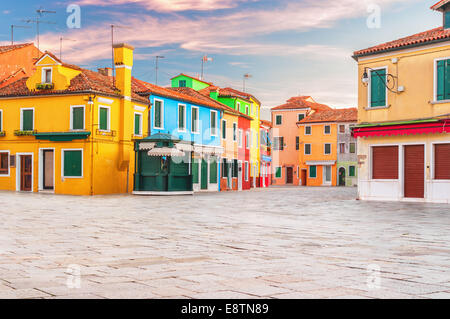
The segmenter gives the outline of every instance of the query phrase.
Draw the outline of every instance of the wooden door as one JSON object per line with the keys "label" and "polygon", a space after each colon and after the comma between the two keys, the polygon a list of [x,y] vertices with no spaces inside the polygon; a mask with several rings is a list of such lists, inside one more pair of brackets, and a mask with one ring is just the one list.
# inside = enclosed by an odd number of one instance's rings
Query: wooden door
{"label": "wooden door", "polygon": [[292,184],[293,182],[293,168],[291,167],[287,167],[286,170],[286,183],[288,184]]}
{"label": "wooden door", "polygon": [[307,170],[303,169],[301,171],[301,178],[302,186],[307,186]]}
{"label": "wooden door", "polygon": [[409,145],[404,147],[404,198],[424,198],[424,145]]}
{"label": "wooden door", "polygon": [[434,174],[434,178],[438,180],[450,180],[450,144],[436,144],[434,151],[434,166],[435,170]]}
{"label": "wooden door", "polygon": [[54,188],[54,154],[53,150],[44,150],[43,153],[43,188],[46,190],[53,190]]}
{"label": "wooden door", "polygon": [[20,186],[20,190],[23,191],[32,191],[32,156],[30,155],[21,155],[20,158],[20,182],[21,182]]}
{"label": "wooden door", "polygon": [[243,170],[242,163],[240,160],[238,163],[238,190],[242,191],[243,179]]}
{"label": "wooden door", "polygon": [[202,159],[201,166],[201,189],[203,190],[207,190],[208,188],[208,165],[207,161],[204,160],[206,159]]}

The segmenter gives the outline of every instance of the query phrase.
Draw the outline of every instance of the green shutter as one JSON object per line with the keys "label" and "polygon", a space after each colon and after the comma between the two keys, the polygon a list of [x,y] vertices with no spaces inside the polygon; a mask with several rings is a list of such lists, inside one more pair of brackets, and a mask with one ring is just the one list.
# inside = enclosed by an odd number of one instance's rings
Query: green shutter
{"label": "green shutter", "polygon": [[384,68],[383,70],[379,70],[373,71],[371,73],[371,103],[371,107],[385,106],[386,104],[386,71]]}
{"label": "green shutter", "polygon": [[277,178],[281,178],[282,176],[282,170],[281,172],[282,168],[280,167],[276,167],[276,171],[275,176]]}
{"label": "green shutter", "polygon": [[316,170],[316,166],[310,166],[310,178],[316,178],[316,174],[317,174]]}
{"label": "green shutter", "polygon": [[216,134],[216,114],[215,112],[211,112],[211,134],[214,135]]}
{"label": "green shutter", "polygon": [[22,130],[25,131],[31,131],[34,129],[33,126],[33,110],[23,110],[22,117],[23,115],[23,120],[22,124],[23,124]]}
{"label": "green shutter", "polygon": [[78,151],[66,151],[68,150],[64,151],[64,176],[67,177],[81,177],[82,175],[82,151],[76,150]]}
{"label": "green shutter", "polygon": [[445,13],[444,20],[445,18],[444,27],[445,29],[449,29],[450,27],[450,11],[446,11]]}
{"label": "green shutter", "polygon": [[445,75],[445,60],[442,60],[437,62],[437,101],[444,100],[445,90],[444,91]]}
{"label": "green shutter", "polygon": [[349,175],[350,177],[354,177],[355,175],[355,166],[350,166],[349,169]]}
{"label": "green shutter", "polygon": [[212,157],[210,160],[211,160],[210,165],[210,183],[212,184],[216,184],[218,179],[217,172],[217,159]]}
{"label": "green shutter", "polygon": [[77,130],[85,129],[84,128],[84,108],[82,107],[76,107],[72,109],[72,129]]}
{"label": "green shutter", "polygon": [[282,116],[281,115],[277,115],[276,118],[276,123],[277,125],[281,125],[282,123]]}
{"label": "green shutter", "polygon": [[449,100],[450,98],[450,59],[449,59],[445,61],[445,72],[444,91],[444,98],[445,100]]}
{"label": "green shutter", "polygon": [[191,128],[192,132],[197,132],[197,122],[198,112],[197,108],[192,108],[191,117]]}
{"label": "green shutter", "polygon": [[198,184],[199,182],[199,169],[198,160],[194,158],[192,164],[192,168],[193,182],[194,184]]}
{"label": "green shutter", "polygon": [[179,121],[178,126],[179,124],[179,130],[184,130],[185,128],[184,109],[185,109],[184,105],[179,105],[178,110],[178,115]]}
{"label": "green shutter", "polygon": [[102,130],[108,130],[108,109],[106,108],[100,108],[100,120],[99,129]]}
{"label": "green shutter", "polygon": [[356,144],[354,143],[350,143],[350,153],[355,153],[356,151]]}
{"label": "green shutter", "polygon": [[233,160],[233,175],[231,175],[235,178],[239,177],[238,176],[238,160]]}
{"label": "green shutter", "polygon": [[222,121],[222,138],[225,139],[226,139],[226,121]]}
{"label": "green shutter", "polygon": [[141,115],[139,114],[135,114],[135,119],[134,128],[135,126],[134,133],[136,135],[140,135],[141,133],[141,126],[140,128],[141,122]]}
{"label": "green shutter", "polygon": [[158,128],[160,128],[162,123],[161,122],[161,102],[159,101],[155,101],[155,111],[154,109],[155,115],[155,121],[154,126]]}

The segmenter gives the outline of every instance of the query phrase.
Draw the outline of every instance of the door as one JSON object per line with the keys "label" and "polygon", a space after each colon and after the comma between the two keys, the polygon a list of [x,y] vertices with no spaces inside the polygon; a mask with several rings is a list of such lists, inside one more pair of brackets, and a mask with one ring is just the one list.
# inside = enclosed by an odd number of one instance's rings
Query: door
{"label": "door", "polygon": [[32,191],[32,156],[30,155],[21,155],[20,158],[20,190],[23,191]]}
{"label": "door", "polygon": [[341,167],[340,169],[339,167],[339,186],[345,186],[346,175],[346,171],[345,168]]}
{"label": "door", "polygon": [[301,185],[303,186],[307,186],[307,171],[306,169],[302,169],[301,172]]}
{"label": "door", "polygon": [[202,158],[201,167],[201,190],[207,190],[208,188],[208,164],[206,160]]}
{"label": "door", "polygon": [[332,173],[331,166],[323,166],[323,184],[326,185],[331,185],[332,177]]}
{"label": "door", "polygon": [[44,150],[43,153],[43,189],[46,190],[53,190],[54,188],[54,151],[52,150]]}
{"label": "door", "polygon": [[233,161],[230,161],[226,167],[227,167],[227,187],[228,189],[232,189],[232,171]]}
{"label": "door", "polygon": [[242,191],[243,176],[242,167],[242,163],[240,160],[238,163],[238,190],[241,191]]}
{"label": "door", "polygon": [[293,167],[287,167],[286,170],[286,183],[289,184],[293,184]]}
{"label": "door", "polygon": [[404,147],[404,198],[424,198],[424,145],[408,145]]}

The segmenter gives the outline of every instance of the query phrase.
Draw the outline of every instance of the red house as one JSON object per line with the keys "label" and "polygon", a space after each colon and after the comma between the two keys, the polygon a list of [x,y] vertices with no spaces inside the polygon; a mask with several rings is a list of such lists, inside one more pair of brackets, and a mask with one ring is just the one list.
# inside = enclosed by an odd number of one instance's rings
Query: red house
{"label": "red house", "polygon": [[238,190],[248,190],[251,188],[250,169],[250,141],[251,135],[250,122],[252,121],[247,118],[243,117],[239,117],[238,128],[239,128],[238,137],[238,158],[239,162],[238,177]]}
{"label": "red house", "polygon": [[272,183],[272,169],[271,146],[271,140],[270,135],[271,133],[272,123],[268,121],[262,120],[260,122],[260,151],[261,159],[259,183],[258,187],[269,187]]}

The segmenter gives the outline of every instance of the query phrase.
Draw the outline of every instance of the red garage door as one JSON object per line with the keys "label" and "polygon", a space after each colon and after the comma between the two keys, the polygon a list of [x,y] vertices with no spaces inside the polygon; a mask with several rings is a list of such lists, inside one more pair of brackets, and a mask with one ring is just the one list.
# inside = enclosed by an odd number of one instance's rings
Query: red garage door
{"label": "red garage door", "polygon": [[435,179],[443,180],[450,180],[450,144],[436,144],[435,147],[435,152],[434,156],[435,160],[434,166],[435,164]]}
{"label": "red garage door", "polygon": [[372,148],[372,179],[398,179],[398,146],[377,146]]}
{"label": "red garage door", "polygon": [[424,198],[424,145],[410,145],[404,147],[404,198]]}

